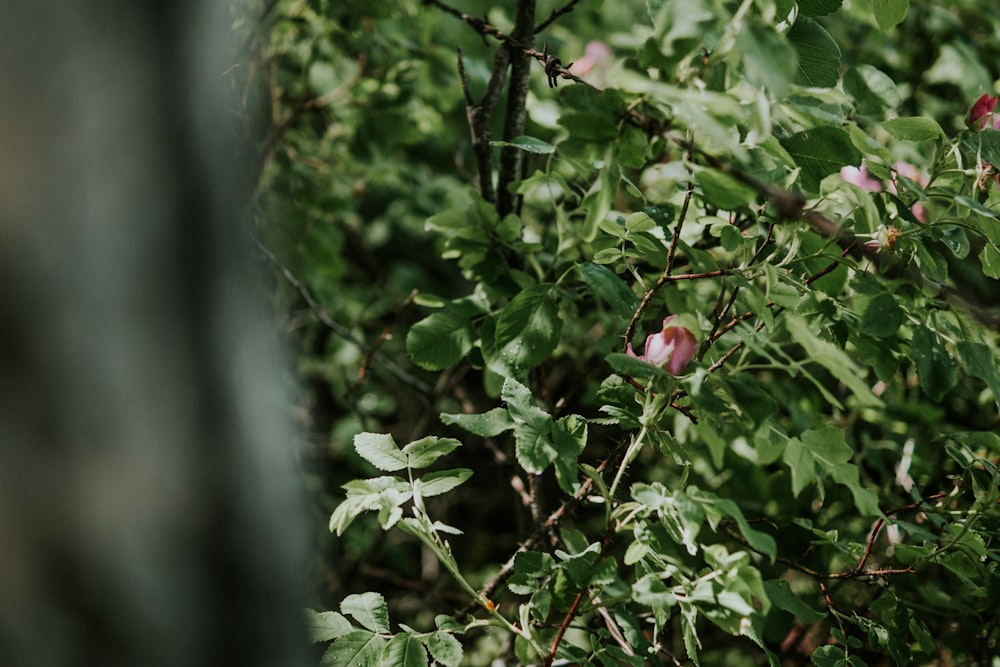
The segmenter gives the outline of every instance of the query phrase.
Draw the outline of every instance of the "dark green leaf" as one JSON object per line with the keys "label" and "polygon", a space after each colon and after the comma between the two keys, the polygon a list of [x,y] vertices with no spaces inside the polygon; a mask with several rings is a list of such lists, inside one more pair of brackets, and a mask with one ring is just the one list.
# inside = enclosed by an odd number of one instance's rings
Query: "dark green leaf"
{"label": "dark green leaf", "polygon": [[433,659],[445,667],[459,667],[463,657],[463,649],[461,644],[450,632],[439,631],[431,634],[427,639],[427,646]]}
{"label": "dark green leaf", "polygon": [[905,314],[896,301],[892,294],[882,293],[873,298],[868,304],[863,313],[861,327],[865,334],[878,338],[883,338],[895,334],[905,318]]}
{"label": "dark green leaf", "polygon": [[807,16],[814,17],[825,16],[837,10],[841,7],[843,0],[799,0],[799,8],[801,12]]}
{"label": "dark green leaf", "polygon": [[631,317],[638,305],[638,299],[632,291],[614,272],[603,266],[591,263],[578,264],[581,275],[590,288],[616,310],[622,317]]}
{"label": "dark green leaf", "polygon": [[663,377],[670,376],[667,372],[659,367],[623,353],[611,353],[605,357],[610,366],[618,373],[624,376],[636,378]]}
{"label": "dark green leaf", "polygon": [[805,350],[808,360],[819,364],[825,368],[828,372],[847,386],[861,405],[871,407],[880,407],[882,402],[861,379],[862,373],[854,361],[842,350],[812,333],[805,321],[796,315],[788,314],[786,318],[786,325],[793,337]]}
{"label": "dark green leaf", "polygon": [[929,397],[936,401],[940,401],[946,392],[956,383],[958,375],[957,363],[949,354],[937,335],[924,326],[915,326],[911,346],[911,357],[915,363],[921,388]]}
{"label": "dark green leaf", "polygon": [[833,87],[838,83],[841,54],[839,47],[826,30],[817,23],[801,14],[787,35],[789,41],[797,50],[798,78],[802,84],[817,87]]}
{"label": "dark green leaf", "polygon": [[990,389],[996,402],[1000,405],[1000,375],[997,370],[999,364],[997,359],[989,347],[984,344],[965,341],[960,341],[957,346],[962,365],[968,375],[983,380]]}
{"label": "dark green leaf", "polygon": [[501,357],[505,363],[525,372],[548,358],[558,343],[562,324],[555,301],[552,297],[553,285],[539,284],[523,290],[504,307],[498,318],[494,335],[495,354]]}
{"label": "dark green leaf", "polygon": [[827,614],[808,605],[792,592],[788,582],[782,579],[763,581],[768,597],[773,605],[792,614],[803,623],[810,625],[826,618]]}
{"label": "dark green leaf", "polygon": [[467,319],[443,312],[436,312],[412,326],[406,337],[407,350],[414,363],[428,370],[439,370],[455,364],[472,348],[475,332]]}
{"label": "dark green leaf", "polygon": [[839,172],[842,167],[860,164],[863,156],[853,144],[847,132],[838,128],[826,126],[817,128],[792,135],[784,142],[784,146],[802,169],[801,181],[803,189],[813,193],[818,191],[820,181],[827,176]]}

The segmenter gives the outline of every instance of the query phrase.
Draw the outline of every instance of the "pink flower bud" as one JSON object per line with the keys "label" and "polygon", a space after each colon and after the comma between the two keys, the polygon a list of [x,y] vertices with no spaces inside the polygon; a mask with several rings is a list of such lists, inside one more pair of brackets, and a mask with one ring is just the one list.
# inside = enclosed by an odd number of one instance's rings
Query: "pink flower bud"
{"label": "pink flower bud", "polygon": [[631,343],[627,344],[627,353],[634,357],[663,368],[668,372],[676,376],[681,374],[697,352],[698,344],[694,334],[685,327],[669,324],[678,316],[672,315],[664,319],[662,331],[648,336],[645,342],[644,353],[641,357],[633,351]]}
{"label": "pink flower bud", "polygon": [[984,129],[998,102],[998,98],[987,93],[981,96],[972,106],[966,121],[967,126],[971,129],[980,130]]}

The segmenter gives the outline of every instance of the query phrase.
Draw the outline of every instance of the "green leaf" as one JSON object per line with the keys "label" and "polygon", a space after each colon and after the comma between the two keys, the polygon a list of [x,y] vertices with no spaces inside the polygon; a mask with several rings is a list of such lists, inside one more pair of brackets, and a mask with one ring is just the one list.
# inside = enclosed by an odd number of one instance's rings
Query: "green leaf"
{"label": "green leaf", "polygon": [[390,632],[389,623],[388,608],[384,598],[381,594],[373,592],[348,595],[340,604],[341,612],[355,619],[365,629],[378,633],[386,633]]}
{"label": "green leaf", "polygon": [[805,85],[817,87],[835,87],[839,79],[839,72],[841,61],[841,52],[836,43],[826,30],[817,23],[804,15],[800,15],[791,29],[787,33],[788,40],[796,49],[798,56],[798,80]]}
{"label": "green leaf", "polygon": [[790,43],[771,26],[751,25],[739,34],[738,43],[743,56],[747,79],[755,85],[766,88],[778,99],[783,98],[797,71],[797,53]]}
{"label": "green leaf", "polygon": [[895,334],[905,319],[905,314],[891,293],[882,293],[873,298],[868,304],[862,316],[861,328],[863,332],[877,338],[883,338]]}
{"label": "green leaf", "polygon": [[846,656],[845,650],[834,645],[825,645],[817,648],[813,651],[810,657],[812,663],[818,667],[847,667]]}
{"label": "green leaf", "polygon": [[471,433],[483,437],[494,437],[515,427],[510,417],[510,413],[503,408],[495,408],[485,413],[475,414],[455,414],[441,413],[440,418],[445,425],[456,425]]}
{"label": "green leaf", "polygon": [[462,661],[463,655],[463,649],[461,644],[450,632],[439,631],[431,634],[427,639],[427,646],[433,659],[445,667],[459,667]]}
{"label": "green leaf", "polygon": [[501,398],[507,402],[509,412],[515,423],[515,451],[518,462],[529,473],[540,473],[555,460],[558,453],[550,438],[552,419],[547,413],[536,406],[529,389],[513,379],[508,377],[501,390]]}
{"label": "green leaf", "polygon": [[701,188],[705,202],[725,211],[733,211],[743,209],[756,200],[757,194],[756,190],[729,175],[715,169],[707,168],[697,172],[694,178]]}
{"label": "green leaf", "polygon": [[847,132],[835,127],[824,126],[798,133],[791,136],[784,142],[784,146],[802,169],[801,180],[803,189],[812,192],[818,192],[820,181],[827,176],[839,172],[842,167],[860,164],[862,157],[861,153],[853,144]]}
{"label": "green leaf", "polygon": [[872,0],[873,9],[877,23],[881,29],[887,30],[899,24],[905,17],[909,8],[909,0]]}
{"label": "green leaf", "polygon": [[817,17],[827,15],[837,10],[841,7],[843,0],[799,0],[799,8],[802,13],[810,17]]}
{"label": "green leaf", "polygon": [[990,243],[986,243],[979,255],[979,257],[983,270],[984,275],[990,278],[996,279],[1000,279],[1000,249]]}
{"label": "green leaf", "polygon": [[442,438],[434,436],[429,436],[412,442],[403,447],[402,454],[407,457],[407,467],[414,469],[419,469],[428,467],[441,457],[453,451],[462,444],[457,440],[452,438]]}
{"label": "green leaf", "polygon": [[414,483],[419,489],[420,494],[424,497],[430,497],[442,494],[452,490],[463,483],[471,477],[473,473],[472,470],[463,468],[449,470],[439,471],[426,474]]}
{"label": "green leaf", "polygon": [[656,30],[656,36],[659,41],[659,49],[662,54],[669,57],[671,62],[676,62],[700,44],[705,34],[705,28],[715,21],[715,15],[704,0],[647,0],[647,8]]}
{"label": "green leaf", "polygon": [[629,287],[616,274],[606,267],[589,262],[577,265],[583,279],[595,294],[599,296],[615,309],[623,317],[631,317],[638,305],[638,299]]}
{"label": "green leaf", "polygon": [[828,341],[823,340],[811,332],[805,321],[801,317],[787,312],[785,321],[788,329],[792,336],[804,349],[808,360],[819,364],[837,379],[844,383],[863,407],[882,407],[882,402],[861,379],[862,372],[848,355]]}
{"label": "green leaf", "polygon": [[583,211],[585,216],[580,234],[583,241],[592,241],[596,236],[599,223],[605,219],[610,211],[617,193],[620,173],[618,166],[613,162],[613,149],[609,148],[605,156],[605,163],[583,200],[580,207]]}
{"label": "green leaf", "polygon": [[395,472],[407,467],[407,458],[399,449],[391,435],[365,432],[356,435],[354,439],[354,447],[359,455],[378,469],[387,472]]}
{"label": "green leaf", "polygon": [[809,625],[816,623],[826,618],[827,614],[808,605],[792,592],[788,582],[782,579],[768,580],[763,582],[768,597],[773,605],[792,614],[803,623]]}
{"label": "green leaf", "polygon": [[393,637],[383,649],[378,663],[387,667],[424,667],[428,665],[427,653],[424,646],[419,640],[409,633],[400,633]]}
{"label": "green leaf", "polygon": [[666,377],[670,374],[659,367],[626,354],[620,353],[612,353],[604,357],[615,372],[623,376],[637,378]]}
{"label": "green leaf", "polygon": [[965,341],[958,342],[957,348],[962,365],[968,375],[983,380],[991,390],[994,399],[1000,406],[1000,376],[997,371],[998,361],[989,347],[984,344]]}
{"label": "green leaf", "polygon": [[855,99],[858,113],[883,117],[888,109],[894,109],[898,107],[901,101],[901,96],[893,80],[887,75],[871,65],[861,64],[847,70],[844,76],[843,86],[845,91]]}
{"label": "green leaf", "polygon": [[332,611],[318,612],[306,608],[307,629],[311,643],[324,642],[341,636],[351,631],[352,627],[350,623],[342,614]]}
{"label": "green leaf", "polygon": [[791,437],[787,443],[783,459],[792,471],[793,494],[797,495],[807,485],[817,479],[817,467],[836,482],[847,487],[854,497],[855,505],[862,514],[871,516],[879,514],[878,499],[874,493],[860,486],[857,466],[848,462],[853,453],[850,447],[846,442],[842,430],[835,428],[805,430],[800,439]]}
{"label": "green leaf", "polygon": [[948,390],[955,385],[958,375],[958,367],[956,361],[951,357],[937,335],[926,327],[917,325],[914,329],[911,344],[911,356],[916,366],[920,386],[927,396],[936,401],[940,401]]}
{"label": "green leaf", "polygon": [[417,365],[428,370],[439,370],[452,366],[471,350],[475,334],[471,324],[467,319],[443,312],[435,312],[412,326],[407,334],[406,343],[407,352]]}
{"label": "green leaf", "polygon": [[320,663],[320,667],[355,667],[359,665],[380,665],[380,657],[386,642],[380,635],[364,630],[355,630],[337,638],[326,651]]}
{"label": "green leaf", "polygon": [[895,138],[904,141],[919,142],[937,139],[945,136],[944,132],[936,121],[928,117],[906,117],[890,119],[881,124]]}
{"label": "green leaf", "polygon": [[586,448],[588,433],[587,421],[578,415],[569,415],[551,423],[551,439],[557,454],[554,463],[557,482],[562,490],[569,495],[575,495],[579,488],[577,472],[577,461],[579,454]]}
{"label": "green leaf", "polygon": [[511,146],[527,152],[538,154],[550,154],[555,152],[555,146],[546,142],[531,136],[522,135],[507,141],[491,141],[490,144],[494,146]]}
{"label": "green leaf", "polygon": [[495,352],[506,364],[525,372],[548,358],[558,343],[562,324],[556,304],[552,297],[554,287],[549,284],[539,284],[523,290],[504,307],[499,316],[494,335]]}

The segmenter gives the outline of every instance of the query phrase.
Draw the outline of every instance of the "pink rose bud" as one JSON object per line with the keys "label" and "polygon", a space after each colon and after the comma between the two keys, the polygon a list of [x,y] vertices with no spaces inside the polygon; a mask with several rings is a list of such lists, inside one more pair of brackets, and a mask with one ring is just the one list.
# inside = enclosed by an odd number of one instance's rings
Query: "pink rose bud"
{"label": "pink rose bud", "polygon": [[663,368],[668,372],[676,376],[681,374],[697,352],[698,344],[694,334],[685,327],[670,324],[677,316],[671,315],[664,319],[662,331],[648,336],[645,342],[644,353],[641,357],[633,351],[631,343],[627,344],[627,353],[634,357]]}
{"label": "pink rose bud", "polygon": [[966,123],[969,128],[979,130],[984,129],[998,102],[998,98],[988,94],[983,94],[971,107]]}

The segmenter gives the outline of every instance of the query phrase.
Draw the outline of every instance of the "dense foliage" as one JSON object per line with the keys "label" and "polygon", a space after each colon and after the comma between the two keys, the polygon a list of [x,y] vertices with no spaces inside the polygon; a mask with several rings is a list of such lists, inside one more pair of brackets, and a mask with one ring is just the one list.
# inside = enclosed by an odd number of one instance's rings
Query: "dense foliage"
{"label": "dense foliage", "polygon": [[255,226],[289,338],[296,345],[303,469],[317,514],[315,610],[309,615],[322,664],[637,664],[996,665],[1000,632],[1000,472],[998,329],[1000,116],[993,115],[1000,58],[1000,9],[974,1],[910,4],[905,0],[649,0],[645,2],[506,0],[276,0],[251,34],[245,103],[268,117]]}

